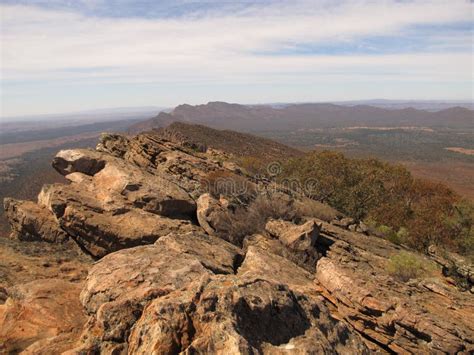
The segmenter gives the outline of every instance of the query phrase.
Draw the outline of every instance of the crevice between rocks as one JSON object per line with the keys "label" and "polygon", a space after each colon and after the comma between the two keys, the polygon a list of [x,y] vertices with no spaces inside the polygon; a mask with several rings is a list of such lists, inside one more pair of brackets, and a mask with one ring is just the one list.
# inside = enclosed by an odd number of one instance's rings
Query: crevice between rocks
{"label": "crevice between rocks", "polygon": [[242,254],[236,254],[233,261],[233,266],[234,274],[236,274],[238,273],[238,269],[240,268],[244,261],[246,256],[246,253]]}

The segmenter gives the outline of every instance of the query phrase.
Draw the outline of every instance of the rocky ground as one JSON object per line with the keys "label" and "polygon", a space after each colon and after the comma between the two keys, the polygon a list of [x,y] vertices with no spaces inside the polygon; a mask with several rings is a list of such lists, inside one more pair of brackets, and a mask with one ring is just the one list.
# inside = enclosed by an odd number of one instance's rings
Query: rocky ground
{"label": "rocky ground", "polygon": [[432,249],[432,256],[416,256],[430,266],[422,276],[403,281],[387,271],[390,258],[401,253],[415,254],[405,248],[371,235],[365,226],[344,218],[331,219],[317,213],[285,219],[267,218],[259,232],[245,235],[240,239],[230,237],[228,221],[236,211],[245,211],[248,202],[234,201],[231,196],[217,196],[202,187],[209,174],[218,172],[244,180],[252,187],[249,201],[265,194],[272,207],[285,205],[289,209],[311,203],[302,197],[285,191],[269,181],[256,181],[228,159],[228,154],[209,149],[205,152],[180,143],[167,140],[150,133],[135,136],[103,135],[96,151],[79,149],[60,151],[53,162],[54,168],[68,180],[68,184],[45,185],[36,202],[5,199],[5,207],[12,229],[11,240],[1,240],[0,249],[0,352],[34,354],[90,354],[259,353],[269,354],[292,353],[472,353],[474,349],[474,304],[472,267],[455,258]]}

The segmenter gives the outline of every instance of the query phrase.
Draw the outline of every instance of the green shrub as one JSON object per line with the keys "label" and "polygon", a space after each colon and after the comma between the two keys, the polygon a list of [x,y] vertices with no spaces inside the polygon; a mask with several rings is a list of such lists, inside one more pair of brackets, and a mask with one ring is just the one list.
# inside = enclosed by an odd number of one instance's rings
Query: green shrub
{"label": "green shrub", "polygon": [[406,252],[400,252],[400,253],[391,257],[387,267],[387,271],[394,277],[404,282],[408,281],[408,280],[420,277],[424,275],[426,271],[424,267],[423,262],[416,256],[410,253]]}

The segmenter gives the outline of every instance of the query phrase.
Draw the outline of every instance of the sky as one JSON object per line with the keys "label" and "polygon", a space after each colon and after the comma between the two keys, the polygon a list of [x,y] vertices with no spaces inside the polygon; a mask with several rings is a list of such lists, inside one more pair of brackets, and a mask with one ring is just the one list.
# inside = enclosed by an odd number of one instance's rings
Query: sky
{"label": "sky", "polygon": [[346,0],[280,1],[275,0],[249,1],[69,0],[0,0],[1,80],[1,117],[78,111],[110,107],[145,106],[172,107],[182,103],[199,104],[211,101],[223,101],[243,103],[310,102],[373,99],[454,100],[473,100],[473,36],[474,2],[459,0],[431,1]]}

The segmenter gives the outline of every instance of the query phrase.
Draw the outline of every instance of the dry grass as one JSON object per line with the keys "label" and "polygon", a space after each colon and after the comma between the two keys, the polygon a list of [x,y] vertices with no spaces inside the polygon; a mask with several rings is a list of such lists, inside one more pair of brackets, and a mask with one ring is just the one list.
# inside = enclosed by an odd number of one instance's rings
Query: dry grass
{"label": "dry grass", "polygon": [[216,231],[220,236],[234,244],[241,246],[245,237],[256,233],[260,233],[264,231],[266,222],[271,218],[275,219],[294,220],[300,218],[300,216],[290,200],[269,195],[260,195],[251,202],[247,208],[240,206],[234,209],[233,211],[229,210],[227,214],[223,217],[223,222],[220,230]]}
{"label": "dry grass", "polygon": [[308,198],[303,201],[298,201],[295,203],[295,207],[297,210],[297,214],[302,216],[309,217],[313,217],[324,221],[329,222],[337,218],[342,216],[342,214],[330,206],[326,204]]}

